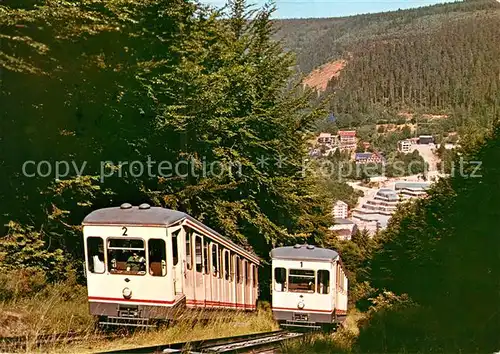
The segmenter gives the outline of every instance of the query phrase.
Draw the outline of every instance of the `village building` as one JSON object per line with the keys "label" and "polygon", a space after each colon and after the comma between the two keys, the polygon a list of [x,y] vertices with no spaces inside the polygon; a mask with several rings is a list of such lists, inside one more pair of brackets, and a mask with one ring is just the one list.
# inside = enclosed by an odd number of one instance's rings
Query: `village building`
{"label": "village building", "polygon": [[378,190],[374,197],[361,205],[361,207],[353,210],[352,215],[353,221],[357,224],[359,229],[366,229],[371,234],[375,234],[378,230],[386,228],[390,218],[397,208],[400,199],[398,195],[393,189],[383,188]]}
{"label": "village building", "polygon": [[340,142],[341,147],[344,149],[355,149],[356,147],[356,131],[339,131],[338,134]]}
{"label": "village building", "polygon": [[420,135],[418,139],[418,143],[419,145],[423,145],[434,144],[434,139],[432,135]]}
{"label": "village building", "polygon": [[385,164],[386,160],[383,156],[376,152],[371,152],[367,153],[356,153],[355,156],[355,160],[356,164],[363,164],[370,163],[381,164]]}
{"label": "village building", "polygon": [[333,210],[333,214],[334,218],[344,219],[347,218],[348,214],[348,204],[340,200],[334,204]]}
{"label": "village building", "polygon": [[397,142],[399,143],[398,144],[398,151],[402,152],[403,153],[407,153],[411,152],[412,148],[412,141],[408,139]]}
{"label": "village building", "polygon": [[357,225],[360,230],[367,229],[370,234],[374,234],[377,230],[385,229],[390,219],[400,203],[415,198],[420,198],[425,197],[430,186],[430,183],[424,182],[396,182],[394,189],[386,188],[380,188],[373,197],[367,200],[359,207],[352,210],[352,219]]}
{"label": "village building", "polygon": [[333,145],[336,140],[337,142],[337,136],[333,135],[330,133],[320,133],[317,139],[317,142],[320,144],[324,144]]}
{"label": "village building", "polygon": [[419,198],[427,196],[427,192],[430,187],[430,183],[424,182],[399,182],[395,184],[395,190],[401,197],[403,199]]}
{"label": "village building", "polygon": [[352,221],[344,218],[336,218],[335,220],[335,224],[328,229],[331,231],[333,231],[340,240],[351,240],[353,235],[358,229],[357,225]]}

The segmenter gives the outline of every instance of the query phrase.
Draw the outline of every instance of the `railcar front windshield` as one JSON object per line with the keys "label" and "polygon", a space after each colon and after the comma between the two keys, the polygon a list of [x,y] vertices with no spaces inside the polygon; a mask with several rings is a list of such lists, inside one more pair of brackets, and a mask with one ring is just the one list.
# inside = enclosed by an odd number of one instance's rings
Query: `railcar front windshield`
{"label": "railcar front windshield", "polygon": [[108,269],[111,274],[144,275],[146,274],[146,255],[144,241],[141,239],[126,239],[110,238],[108,241]]}
{"label": "railcar front windshield", "polygon": [[288,291],[292,292],[311,293],[315,293],[315,286],[316,282],[315,275],[315,270],[293,269],[289,269],[288,286]]}

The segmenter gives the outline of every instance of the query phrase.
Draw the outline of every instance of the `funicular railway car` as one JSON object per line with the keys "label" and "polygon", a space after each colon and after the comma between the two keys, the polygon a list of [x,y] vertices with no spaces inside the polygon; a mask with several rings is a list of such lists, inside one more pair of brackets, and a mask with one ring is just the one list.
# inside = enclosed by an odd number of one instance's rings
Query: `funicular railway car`
{"label": "funicular railway car", "polygon": [[295,246],[275,248],[271,251],[272,265],[272,309],[274,318],[284,327],[321,328],[331,328],[344,321],[347,313],[348,287],[348,281],[339,255],[336,251],[317,247],[310,245],[295,245]]}
{"label": "funicular railway car", "polygon": [[83,220],[83,233],[85,244],[86,272],[90,313],[100,318],[100,323],[109,325],[146,326],[153,320],[175,319],[179,309],[189,308],[255,310],[258,293],[258,275],[259,258],[185,213],[145,204],[138,206],[124,204],[119,207],[100,209],[92,212]]}

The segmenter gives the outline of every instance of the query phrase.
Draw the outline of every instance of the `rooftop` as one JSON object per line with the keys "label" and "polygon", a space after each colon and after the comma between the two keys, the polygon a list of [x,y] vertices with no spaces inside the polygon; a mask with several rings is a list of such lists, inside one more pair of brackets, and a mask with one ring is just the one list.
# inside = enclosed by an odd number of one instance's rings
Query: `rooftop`
{"label": "rooftop", "polygon": [[367,159],[371,157],[372,157],[372,153],[357,153],[356,152],[355,157],[356,160],[361,159]]}
{"label": "rooftop", "polygon": [[395,184],[395,188],[396,190],[405,188],[410,189],[427,189],[430,187],[430,183],[424,182],[398,182]]}
{"label": "rooftop", "polygon": [[356,136],[356,131],[338,131],[338,135],[343,136]]}
{"label": "rooftop", "polygon": [[273,259],[308,260],[315,260],[328,261],[336,259],[338,257],[338,253],[335,251],[330,249],[320,248],[310,245],[297,245],[293,246],[281,247],[273,249],[270,253],[271,258]]}
{"label": "rooftop", "polygon": [[337,200],[335,203],[335,205],[338,205],[347,206],[347,202],[346,204],[345,202],[341,200]]}
{"label": "rooftop", "polygon": [[394,190],[385,188],[383,188],[378,190],[376,194],[378,196],[379,196],[387,198],[389,200],[399,200],[399,198],[397,194]]}
{"label": "rooftop", "polygon": [[345,225],[354,224],[351,220],[342,218],[335,218],[334,220],[335,224],[341,224]]}
{"label": "rooftop", "polygon": [[385,158],[380,154],[378,152],[374,152],[372,153],[356,153],[355,155],[355,159],[356,161],[369,159],[372,158],[380,158],[380,160],[385,162]]}

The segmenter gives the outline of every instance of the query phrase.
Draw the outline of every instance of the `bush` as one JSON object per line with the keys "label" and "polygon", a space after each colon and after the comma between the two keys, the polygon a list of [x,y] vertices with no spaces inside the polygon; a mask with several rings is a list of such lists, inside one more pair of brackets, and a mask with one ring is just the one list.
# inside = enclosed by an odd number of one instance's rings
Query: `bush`
{"label": "bush", "polygon": [[14,270],[6,272],[0,272],[0,300],[6,301],[7,300],[11,300],[35,294],[41,291],[45,286],[47,281],[45,273],[40,270],[35,270],[21,269],[19,270]]}

